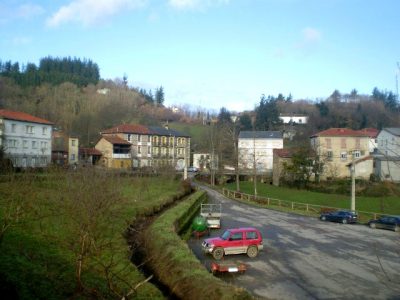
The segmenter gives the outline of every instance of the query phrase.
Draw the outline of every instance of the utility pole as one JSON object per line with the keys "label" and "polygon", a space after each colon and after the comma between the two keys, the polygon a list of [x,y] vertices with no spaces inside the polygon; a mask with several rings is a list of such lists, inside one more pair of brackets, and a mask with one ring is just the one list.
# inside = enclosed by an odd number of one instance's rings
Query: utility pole
{"label": "utility pole", "polygon": [[351,211],[355,211],[355,167],[354,154],[354,150],[352,153],[351,174],[351,179],[352,183],[351,192]]}

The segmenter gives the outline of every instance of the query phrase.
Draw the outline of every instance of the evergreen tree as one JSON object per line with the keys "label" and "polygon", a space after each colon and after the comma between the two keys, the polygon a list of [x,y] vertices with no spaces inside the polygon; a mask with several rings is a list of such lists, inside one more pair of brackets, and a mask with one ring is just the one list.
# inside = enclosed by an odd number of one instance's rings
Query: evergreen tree
{"label": "evergreen tree", "polygon": [[158,106],[162,106],[164,102],[165,98],[164,97],[164,90],[162,86],[160,86],[157,90],[156,88],[155,97],[155,101]]}

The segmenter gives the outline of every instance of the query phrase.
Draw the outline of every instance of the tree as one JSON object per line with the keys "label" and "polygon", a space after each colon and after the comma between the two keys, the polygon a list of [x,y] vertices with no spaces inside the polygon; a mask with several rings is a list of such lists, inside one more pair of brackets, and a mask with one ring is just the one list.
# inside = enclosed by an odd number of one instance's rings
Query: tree
{"label": "tree", "polygon": [[257,130],[273,130],[275,126],[281,124],[281,120],[279,118],[279,114],[277,104],[277,100],[272,96],[264,97],[266,96],[262,94],[259,105],[256,109],[256,113],[255,128]]}
{"label": "tree", "polygon": [[251,130],[252,130],[252,123],[251,118],[248,114],[244,114],[240,116],[239,121],[240,130],[246,131]]}
{"label": "tree", "polygon": [[164,102],[165,98],[164,97],[164,90],[162,86],[160,86],[157,90],[156,88],[155,97],[155,101],[158,106],[162,106]]}

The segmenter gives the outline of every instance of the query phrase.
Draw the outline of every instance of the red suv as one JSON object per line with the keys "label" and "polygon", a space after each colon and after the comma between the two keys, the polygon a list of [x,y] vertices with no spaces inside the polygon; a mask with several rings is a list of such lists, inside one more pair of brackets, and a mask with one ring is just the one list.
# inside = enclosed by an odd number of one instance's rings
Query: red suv
{"label": "red suv", "polygon": [[250,227],[246,228],[242,228],[228,229],[219,237],[213,238],[209,238],[203,241],[202,246],[204,253],[211,253],[216,260],[221,259],[225,255],[234,254],[238,254],[247,253],[248,256],[253,258],[257,256],[259,251],[263,249],[262,239],[262,235],[257,229]]}

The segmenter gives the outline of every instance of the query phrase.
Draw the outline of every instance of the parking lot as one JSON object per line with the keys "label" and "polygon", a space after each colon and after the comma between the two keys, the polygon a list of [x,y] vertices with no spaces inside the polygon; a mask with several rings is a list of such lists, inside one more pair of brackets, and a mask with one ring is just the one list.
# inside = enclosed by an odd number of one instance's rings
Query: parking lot
{"label": "parking lot", "polygon": [[[373,229],[363,225],[354,225],[323,222],[316,218],[307,217],[254,207],[228,199],[214,191],[207,189],[211,203],[222,203],[222,230],[212,230],[211,236],[220,235],[224,229],[236,227],[252,226],[258,228],[262,232],[264,239],[264,249],[257,257],[252,259],[244,255],[236,255],[226,256],[224,260],[245,262],[248,268],[245,274],[241,275],[235,273],[219,275],[222,279],[247,289],[256,296],[272,299],[400,299],[400,234],[392,231]],[[198,258],[208,267],[213,259],[210,255],[203,255],[201,248],[201,243],[206,237],[189,239],[189,245]]]}

